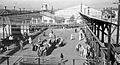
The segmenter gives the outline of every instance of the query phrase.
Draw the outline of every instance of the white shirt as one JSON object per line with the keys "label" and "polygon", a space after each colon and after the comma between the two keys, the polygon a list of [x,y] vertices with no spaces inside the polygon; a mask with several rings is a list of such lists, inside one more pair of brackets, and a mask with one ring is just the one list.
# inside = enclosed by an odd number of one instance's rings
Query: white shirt
{"label": "white shirt", "polygon": [[11,36],[10,35],[9,40],[13,40],[13,37]]}
{"label": "white shirt", "polygon": [[30,36],[28,40],[29,40],[29,43],[32,43],[32,40]]}
{"label": "white shirt", "polygon": [[49,33],[49,37],[53,37],[53,34],[51,33]]}

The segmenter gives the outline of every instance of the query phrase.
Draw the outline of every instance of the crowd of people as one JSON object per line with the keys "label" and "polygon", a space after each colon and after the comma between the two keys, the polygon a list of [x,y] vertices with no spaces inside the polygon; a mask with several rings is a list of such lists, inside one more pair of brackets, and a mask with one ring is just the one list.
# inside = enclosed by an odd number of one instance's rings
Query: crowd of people
{"label": "crowd of people", "polygon": [[[48,37],[48,39],[41,40],[40,37],[38,43],[36,44],[33,43],[32,46],[33,46],[32,50],[34,51],[38,51],[39,52],[38,55],[41,56],[46,56],[51,54],[54,49],[63,45],[64,45],[63,40],[64,42],[63,38],[58,36],[54,34],[52,30],[51,31],[49,34],[50,35],[46,35],[46,34],[44,31],[43,36],[49,36]],[[30,38],[29,39],[30,45],[31,43],[32,42]]]}
{"label": "crowd of people", "polygon": [[[87,57],[90,53],[90,48],[91,48],[87,43],[87,41],[84,34],[82,29],[81,29],[79,30],[78,31],[78,36],[79,34],[78,38],[79,36],[79,41],[77,45],[76,44],[76,49],[79,53],[80,57],[81,56]],[[75,32],[77,32],[77,29],[75,29]],[[82,44],[81,42],[82,40]],[[73,36],[72,35],[72,37],[73,37]]]}

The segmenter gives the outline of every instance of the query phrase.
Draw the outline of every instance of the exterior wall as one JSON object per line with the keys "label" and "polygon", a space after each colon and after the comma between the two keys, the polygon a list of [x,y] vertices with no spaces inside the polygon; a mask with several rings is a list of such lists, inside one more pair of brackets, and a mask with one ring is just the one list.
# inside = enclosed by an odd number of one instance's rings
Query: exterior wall
{"label": "exterior wall", "polygon": [[64,25],[65,24],[69,24],[69,21],[68,23],[69,19],[65,19]]}
{"label": "exterior wall", "polygon": [[48,6],[47,3],[43,3],[42,6],[41,10],[45,11],[48,10]]}
{"label": "exterior wall", "polygon": [[[31,21],[29,19],[28,21],[26,20],[21,23],[25,24],[26,25],[22,25],[20,26],[21,30],[21,34],[28,33],[29,33],[29,25],[26,24],[31,24],[29,23],[34,24],[38,24],[38,23],[37,19],[33,19],[33,17]],[[34,20],[34,21],[33,22],[33,20]]]}
{"label": "exterior wall", "polygon": [[12,32],[8,30],[11,29],[9,27],[11,26],[8,25],[6,25],[4,30],[5,34],[5,38],[6,36],[10,36],[10,32]]}
{"label": "exterior wall", "polygon": [[[33,18],[30,20],[30,24],[40,24],[42,22],[41,18]],[[29,23],[28,21],[27,23]]]}
{"label": "exterior wall", "polygon": [[4,28],[5,29],[3,30],[3,26],[0,26],[0,38],[3,38],[3,31],[4,31],[4,37],[5,39],[8,35],[9,37],[11,33],[10,26],[8,25],[7,24]]}
{"label": "exterior wall", "polygon": [[[55,20],[52,18],[45,16],[43,16],[42,19],[42,23],[55,23]],[[52,20],[52,22],[49,21]]]}
{"label": "exterior wall", "polygon": [[29,26],[21,26],[21,34],[28,33],[29,33]]}
{"label": "exterior wall", "polygon": [[[111,11],[115,11],[115,17],[114,19],[113,17],[111,21],[111,13],[110,15],[106,10],[103,14],[102,19],[103,19],[110,22],[112,21],[112,24],[113,23],[117,23],[118,13],[118,11],[114,10]],[[107,17],[110,16],[110,18]]]}
{"label": "exterior wall", "polygon": [[[6,38],[6,37],[11,35],[11,25],[8,25],[9,24],[10,22],[9,17],[1,17],[0,20],[0,39],[3,38],[3,33],[4,31],[4,38]],[[8,24],[6,25],[5,26],[3,31],[3,29],[3,22],[6,24]]]}

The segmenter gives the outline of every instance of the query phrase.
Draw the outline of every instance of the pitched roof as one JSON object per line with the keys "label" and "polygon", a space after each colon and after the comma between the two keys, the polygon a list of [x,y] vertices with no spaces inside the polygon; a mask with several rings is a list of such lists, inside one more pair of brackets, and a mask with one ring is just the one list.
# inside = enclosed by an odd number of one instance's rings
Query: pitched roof
{"label": "pitched roof", "polygon": [[62,21],[66,19],[63,17],[55,16],[55,15],[48,12],[45,12],[40,14],[44,15],[42,16],[46,16],[52,18],[56,20],[56,22],[61,20]]}
{"label": "pitched roof", "polygon": [[29,20],[29,21],[33,18],[38,18],[42,16],[38,13],[33,13],[35,14],[29,14],[17,15],[9,16],[10,21],[16,23],[22,23],[22,21]]}
{"label": "pitched roof", "polygon": [[0,15],[9,14],[11,13],[11,11],[7,9],[0,9]]}
{"label": "pitched roof", "polygon": [[33,18],[37,18],[41,17],[40,13],[35,13],[31,14],[27,14],[17,15],[5,16],[6,17],[0,16],[0,26],[4,25],[3,24],[4,22],[4,24],[17,23],[23,23],[21,22],[26,20],[29,21]]}

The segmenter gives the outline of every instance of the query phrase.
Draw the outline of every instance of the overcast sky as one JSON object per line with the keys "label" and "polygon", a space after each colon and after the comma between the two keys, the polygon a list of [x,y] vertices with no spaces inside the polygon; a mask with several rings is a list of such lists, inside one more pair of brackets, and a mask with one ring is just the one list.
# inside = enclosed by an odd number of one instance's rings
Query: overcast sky
{"label": "overcast sky", "polygon": [[105,7],[116,7],[118,6],[112,3],[114,2],[118,2],[118,0],[0,0],[0,8],[4,8],[4,6],[9,6],[6,8],[13,8],[13,6],[16,6],[16,8],[20,8],[33,9],[40,10],[42,3],[48,3],[50,9],[51,5],[52,6],[56,9],[61,8],[65,8],[73,6],[80,5],[81,3],[81,2],[85,5],[98,9],[101,9]]}

